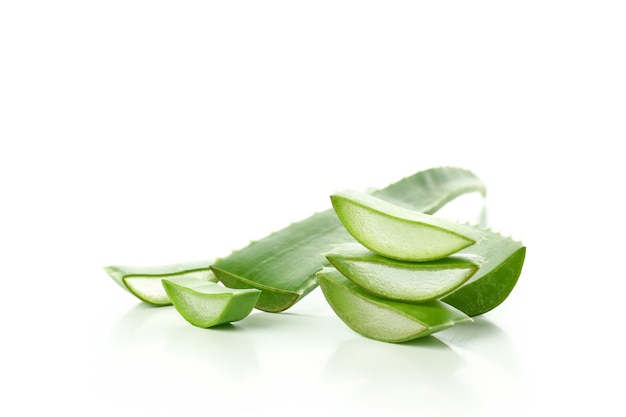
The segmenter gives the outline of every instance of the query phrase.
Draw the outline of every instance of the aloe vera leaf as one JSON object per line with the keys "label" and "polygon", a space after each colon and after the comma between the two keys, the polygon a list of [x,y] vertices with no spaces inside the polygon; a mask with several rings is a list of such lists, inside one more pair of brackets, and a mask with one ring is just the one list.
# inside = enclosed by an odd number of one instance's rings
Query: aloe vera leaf
{"label": "aloe vera leaf", "polygon": [[450,327],[457,323],[470,320],[471,318],[454,308],[440,301],[435,301],[419,304],[404,303],[379,297],[364,290],[345,277],[334,268],[323,268],[317,275],[320,286],[325,297],[331,307],[337,315],[348,327],[366,337],[385,342],[403,342],[432,334]]}
{"label": "aloe vera leaf", "polygon": [[457,252],[481,240],[482,236],[478,231],[455,222],[413,210],[408,209],[367,194],[350,190],[332,194],[331,198],[333,206],[340,220],[344,226],[356,240],[375,253],[390,258],[403,261],[419,262],[440,259]]}
{"label": "aloe vera leaf", "polygon": [[176,277],[162,279],[162,285],[173,305],[183,318],[193,325],[198,327],[207,328],[222,324],[239,321],[249,315],[259,298],[261,291],[256,289],[235,289],[227,288],[216,283],[190,277]]}
{"label": "aloe vera leaf", "polygon": [[449,294],[442,298],[442,300],[471,316],[475,316],[486,313],[501,304],[509,295],[518,281],[525,260],[526,248],[522,243],[488,230],[480,229],[486,238],[481,243],[469,247],[460,252],[460,254],[472,254],[484,257],[486,261],[482,264],[476,274],[464,284]]}
{"label": "aloe vera leaf", "polygon": [[[263,290],[256,307],[261,310],[275,312],[284,311],[300,300],[317,286],[315,273],[328,263],[322,254],[331,249],[332,245],[340,243],[355,242],[350,234],[346,231],[333,210],[329,209],[315,214],[301,221],[294,223],[218,260],[211,266],[215,274],[224,285],[234,288],[257,288]],[[485,187],[481,180],[469,170],[451,167],[439,167],[418,172],[372,194],[387,201],[421,212],[432,213],[462,194],[473,192],[485,194]]]}
{"label": "aloe vera leaf", "polygon": [[104,269],[115,282],[123,288],[144,302],[157,306],[172,305],[160,281],[165,277],[173,277],[177,276],[186,277],[192,277],[208,281],[217,282],[217,278],[210,269],[213,260],[204,260],[158,266],[120,266],[116,265],[104,267]]}
{"label": "aloe vera leaf", "polygon": [[384,188],[370,193],[374,196],[399,206],[429,214],[433,214],[450,202],[461,195],[476,192],[486,196],[486,188],[482,180],[469,170],[452,167],[437,167],[421,171],[411,176],[405,178]]}
{"label": "aloe vera leaf", "polygon": [[431,301],[441,297],[459,287],[478,271],[482,259],[474,256],[460,256],[454,255],[438,260],[423,262],[411,262],[399,261],[378,255],[359,244],[346,243],[338,246],[325,255],[331,264],[347,278],[365,290],[381,297],[404,302],[417,303]]}

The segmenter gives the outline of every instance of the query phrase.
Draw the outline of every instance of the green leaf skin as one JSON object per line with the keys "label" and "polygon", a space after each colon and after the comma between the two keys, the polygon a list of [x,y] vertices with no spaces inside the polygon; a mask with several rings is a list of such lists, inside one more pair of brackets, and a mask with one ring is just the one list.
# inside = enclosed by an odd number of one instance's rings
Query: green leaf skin
{"label": "green leaf skin", "polygon": [[256,289],[242,289],[244,290],[226,288],[216,283],[189,277],[164,278],[161,283],[177,311],[191,324],[198,327],[205,328],[238,321],[249,315],[259,298],[261,291]]}
{"label": "green leaf skin", "polygon": [[[256,307],[261,310],[272,312],[284,311],[300,300],[318,285],[314,274],[329,263],[322,254],[329,251],[334,244],[354,242],[352,236],[346,231],[333,210],[329,209],[292,224],[225,257],[218,259],[212,267],[215,274],[224,285],[234,288],[257,288],[263,291]],[[380,190],[374,191],[372,195],[409,209],[427,213],[434,213],[448,202],[465,193],[477,192],[484,195],[485,187],[481,180],[471,172],[462,168],[442,167],[422,171]]]}
{"label": "green leaf skin", "polygon": [[461,251],[460,254],[472,254],[480,256],[486,259],[474,276],[459,288],[442,298],[442,300],[471,316],[481,315],[493,309],[502,303],[510,294],[517,282],[522,270],[526,253],[526,247],[521,243],[493,232],[481,229],[481,232],[485,234],[486,239],[481,242]]}
{"label": "green leaf skin", "polygon": [[320,286],[326,299],[339,318],[349,327],[356,332],[368,338],[385,342],[398,343],[426,336],[450,327],[457,323],[470,320],[470,317],[440,301],[432,301],[427,303],[417,304],[403,303],[386,299],[372,295],[350,281],[333,268],[324,268],[317,275]]}
{"label": "green leaf skin", "polygon": [[420,303],[435,300],[459,287],[478,271],[481,258],[471,257],[452,256],[437,260],[425,262],[409,262],[399,261],[378,255],[359,244],[353,244],[347,243],[336,247],[330,252],[325,255],[331,264],[347,278],[365,290],[373,294],[384,298],[411,303]]}
{"label": "green leaf skin", "polygon": [[357,241],[377,254],[397,260],[415,262],[430,261],[446,257],[476,243],[482,239],[482,235],[473,229],[448,220],[405,208],[364,193],[349,190],[333,194],[331,198],[334,209],[343,225]]}
{"label": "green leaf skin", "polygon": [[254,242],[242,250],[234,252],[226,258],[218,259],[211,269],[224,285],[234,288],[257,288],[263,291],[256,308],[264,311],[277,312],[287,309],[318,286],[314,275],[326,262],[322,252],[330,248],[333,243],[345,241],[351,237],[340,224],[332,211],[328,210],[314,215],[302,221],[295,223],[258,241]]}
{"label": "green leaf skin", "polygon": [[103,268],[115,282],[123,288],[141,300],[155,306],[161,306],[172,305],[160,281],[166,277],[192,277],[207,281],[217,282],[217,279],[210,269],[210,265],[214,262],[211,260],[203,260],[184,263],[180,263],[161,266],[108,266]]}

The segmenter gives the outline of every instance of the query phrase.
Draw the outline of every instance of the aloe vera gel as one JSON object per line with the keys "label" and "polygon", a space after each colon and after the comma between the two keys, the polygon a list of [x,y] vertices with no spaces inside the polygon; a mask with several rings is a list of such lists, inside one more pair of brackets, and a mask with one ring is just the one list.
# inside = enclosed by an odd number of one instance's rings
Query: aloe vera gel
{"label": "aloe vera gel", "polygon": [[353,330],[363,335],[376,340],[388,342],[402,342],[429,335],[433,333],[450,327],[457,323],[470,320],[468,316],[456,309],[442,302],[436,301],[419,304],[404,303],[386,299],[371,294],[347,279],[335,269],[327,268],[322,270],[317,274],[320,285],[327,300],[337,315]]}
{"label": "aloe vera gel", "polygon": [[217,282],[217,279],[210,269],[213,260],[205,260],[159,266],[122,266],[118,265],[108,266],[104,268],[109,275],[118,285],[146,303],[157,306],[164,306],[172,304],[162,285],[162,278],[183,277],[194,278],[206,281]]}
{"label": "aloe vera gel", "polygon": [[344,226],[356,240],[376,253],[392,259],[408,261],[427,261],[443,258],[473,244],[482,239],[481,234],[474,230],[454,222],[402,207],[367,194],[353,191],[346,191],[331,195],[331,201],[338,216]]}
{"label": "aloe vera gel", "polygon": [[162,284],[169,297],[177,311],[192,325],[205,328],[241,320],[250,314],[260,295],[261,291],[256,289],[230,289],[216,283],[188,277],[179,277],[177,278],[163,279]]}
{"label": "aloe vera gel", "polygon": [[452,256],[432,261],[418,262],[408,262],[396,260],[379,255],[356,243],[339,245],[325,256],[333,266],[346,277],[365,290],[375,295],[399,301],[418,303],[437,299],[462,285],[478,271],[482,258],[471,256]]}

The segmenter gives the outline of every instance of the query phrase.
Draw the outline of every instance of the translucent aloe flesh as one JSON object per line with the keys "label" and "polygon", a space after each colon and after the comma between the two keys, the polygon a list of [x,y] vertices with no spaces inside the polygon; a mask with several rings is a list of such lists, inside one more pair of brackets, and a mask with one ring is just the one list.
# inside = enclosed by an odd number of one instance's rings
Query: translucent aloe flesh
{"label": "translucent aloe flesh", "polygon": [[459,288],[442,298],[443,301],[461,310],[471,317],[486,313],[501,304],[509,295],[516,284],[522,270],[526,252],[526,247],[521,243],[491,231],[481,230],[486,238],[479,244],[464,249],[460,254],[472,254],[480,256],[486,259],[474,276]]}
{"label": "translucent aloe flesh", "polygon": [[157,306],[171,305],[171,302],[162,285],[161,280],[166,277],[187,277],[216,282],[218,280],[210,269],[213,260],[204,260],[202,261],[197,261],[159,266],[108,266],[103,268],[115,282],[123,288],[144,302]]}
{"label": "translucent aloe flesh", "polygon": [[176,277],[162,279],[162,286],[176,309],[182,317],[194,326],[206,328],[241,320],[250,314],[259,298],[261,291],[256,289],[230,289],[216,283],[189,277]]}
{"label": "translucent aloe flesh", "polygon": [[[317,286],[316,273],[328,263],[322,254],[330,250],[333,244],[355,242],[352,237],[343,226],[333,210],[329,209],[292,224],[225,257],[217,260],[212,267],[215,274],[224,285],[234,288],[260,288],[262,292],[256,307],[264,311],[277,312],[287,309],[311,291]],[[405,208],[425,213],[433,213],[455,198],[463,194],[473,192],[485,193],[485,187],[481,180],[469,171],[461,168],[444,167],[425,170],[403,179],[383,189],[374,191],[372,195]]]}
{"label": "translucent aloe flesh", "polygon": [[417,262],[440,259],[457,252],[481,240],[482,236],[475,230],[452,221],[405,208],[367,194],[349,190],[331,195],[333,206],[341,222],[354,238],[363,245],[376,253],[393,259]]}
{"label": "translucent aloe flesh", "polygon": [[440,301],[435,301],[419,304],[404,303],[379,297],[367,292],[346,278],[334,268],[324,268],[317,275],[320,286],[330,306],[341,320],[354,331],[366,337],[385,342],[403,342],[432,334],[450,327],[457,323],[472,319],[460,311]]}
{"label": "translucent aloe flesh", "polygon": [[347,278],[370,293],[386,298],[405,302],[420,303],[437,299],[457,288],[465,282],[478,271],[481,259],[475,256],[470,257],[452,256],[434,261],[422,262],[411,262],[399,261],[378,255],[359,244],[352,244],[348,243],[336,247],[325,255],[331,264]]}

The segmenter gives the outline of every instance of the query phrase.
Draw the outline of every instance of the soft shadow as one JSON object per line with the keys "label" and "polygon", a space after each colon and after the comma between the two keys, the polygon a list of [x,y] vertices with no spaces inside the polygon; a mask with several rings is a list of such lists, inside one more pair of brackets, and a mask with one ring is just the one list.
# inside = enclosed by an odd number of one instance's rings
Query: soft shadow
{"label": "soft shadow", "polygon": [[232,323],[225,323],[223,324],[217,325],[210,328],[210,330],[214,332],[218,332],[222,331],[223,332],[240,331],[240,329]]}

